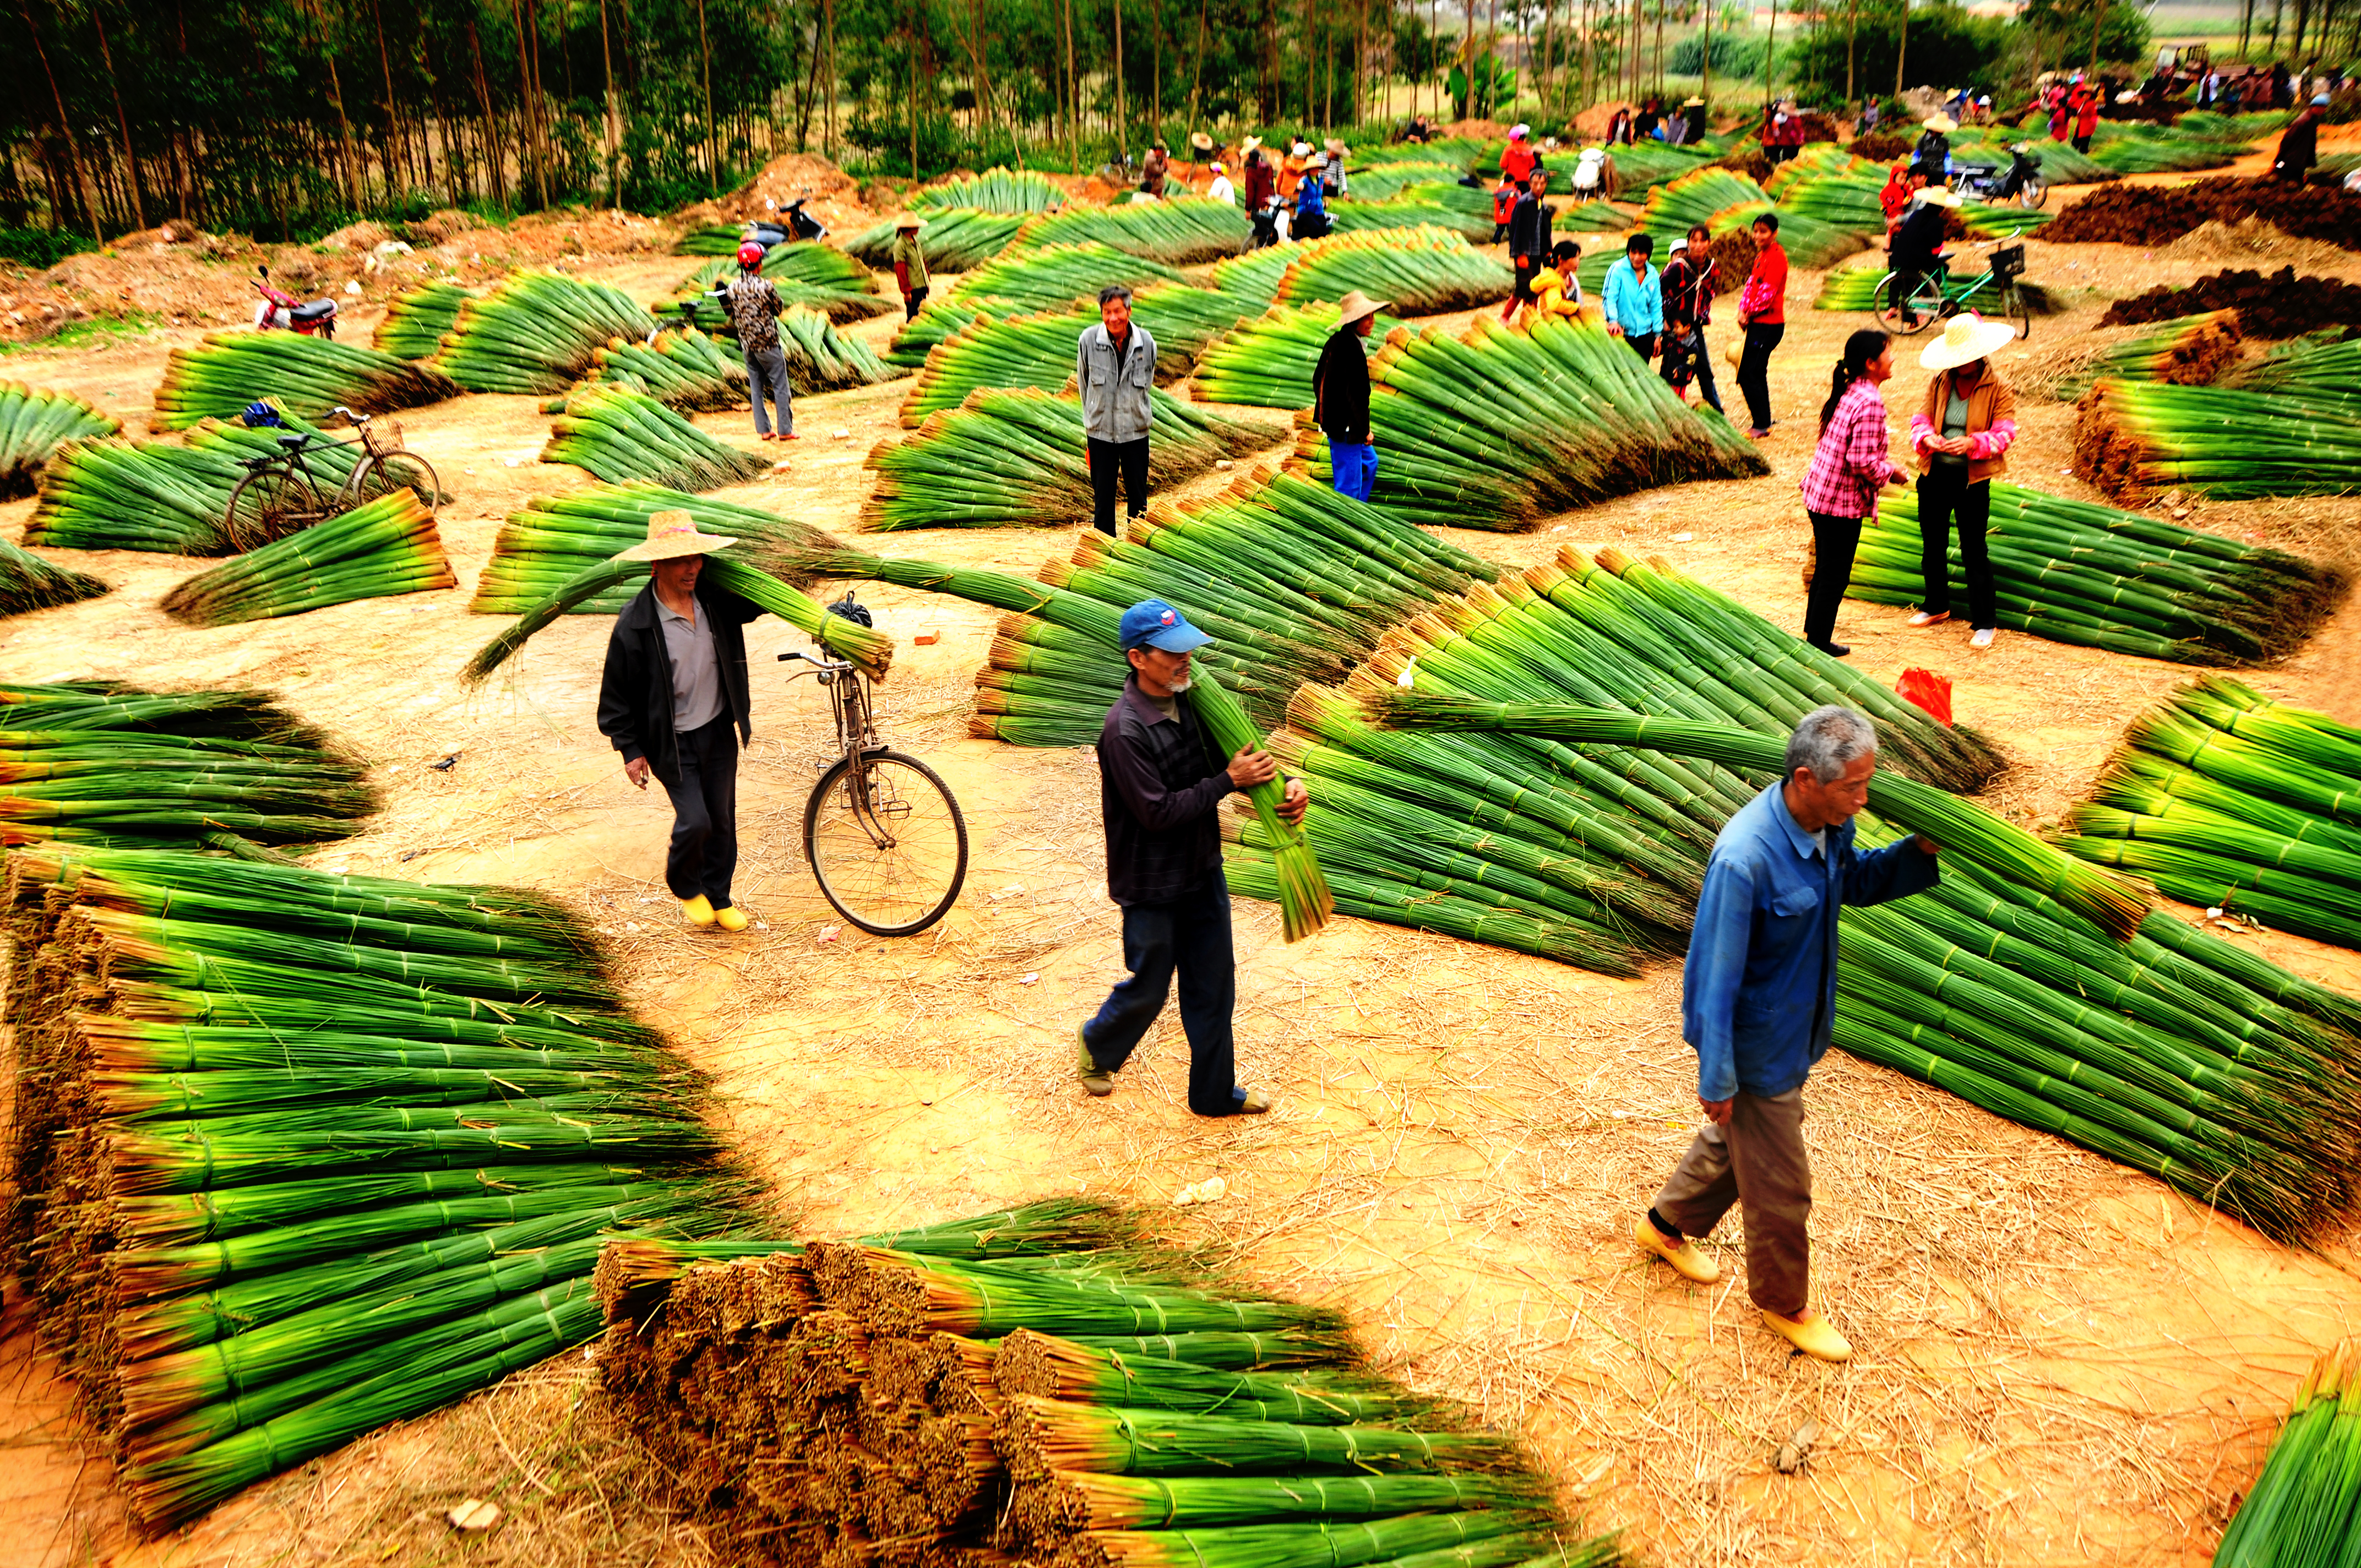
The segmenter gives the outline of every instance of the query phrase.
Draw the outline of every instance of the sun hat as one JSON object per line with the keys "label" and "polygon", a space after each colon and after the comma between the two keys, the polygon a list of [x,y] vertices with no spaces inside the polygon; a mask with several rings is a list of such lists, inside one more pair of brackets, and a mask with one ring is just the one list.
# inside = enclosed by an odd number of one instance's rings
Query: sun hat
{"label": "sun hat", "polygon": [[1938,112],[1924,120],[1922,124],[1925,128],[1946,134],[1958,129],[1958,124],[1947,115]]}
{"label": "sun hat", "polygon": [[616,554],[611,559],[619,561],[659,561],[705,554],[737,543],[736,538],[704,534],[698,531],[691,512],[678,510],[655,512],[647,519],[648,539]]}
{"label": "sun hat", "polygon": [[1961,200],[1956,192],[1945,187],[1930,185],[1918,194],[1918,200],[1924,203],[1948,208],[1958,208],[1962,204]]}
{"label": "sun hat", "polygon": [[1215,145],[1210,136],[1202,131],[1191,132],[1189,139],[1191,147],[1202,150],[1210,149]]}
{"label": "sun hat", "polygon": [[1209,165],[1210,171],[1216,175],[1223,175],[1225,171],[1224,166],[1220,160],[1215,160]]}
{"label": "sun hat", "polygon": [[1986,321],[1977,313],[1966,312],[1950,318],[1942,335],[1924,348],[1919,361],[1924,368],[1938,371],[1948,370],[1987,356],[2015,340],[2015,330],[2005,323]]}
{"label": "sun hat", "polygon": [[925,227],[925,219],[917,214],[906,213],[896,217],[895,225],[897,231],[917,232]]}
{"label": "sun hat", "polygon": [[1374,316],[1392,302],[1388,301],[1374,301],[1360,290],[1351,290],[1339,302],[1340,315],[1338,323],[1340,327],[1352,324],[1366,317]]}
{"label": "sun hat", "polygon": [[1688,240],[1685,236],[1672,240],[1668,248],[1667,255],[1685,252],[1688,246]]}
{"label": "sun hat", "polygon": [[1334,156],[1344,156],[1347,150],[1345,143],[1336,138],[1328,138],[1323,144],[1325,151]]}
{"label": "sun hat", "polygon": [[1700,97],[1692,96],[1684,102],[1682,107],[1698,107],[1705,106],[1705,100]]}
{"label": "sun hat", "polygon": [[1123,614],[1119,622],[1119,645],[1125,652],[1148,645],[1169,652],[1186,653],[1211,642],[1214,640],[1188,622],[1174,607],[1160,599],[1149,598],[1132,605]]}
{"label": "sun hat", "polygon": [[1259,137],[1250,136],[1244,138],[1240,144],[1241,154],[1260,148],[1264,145],[1262,140]]}

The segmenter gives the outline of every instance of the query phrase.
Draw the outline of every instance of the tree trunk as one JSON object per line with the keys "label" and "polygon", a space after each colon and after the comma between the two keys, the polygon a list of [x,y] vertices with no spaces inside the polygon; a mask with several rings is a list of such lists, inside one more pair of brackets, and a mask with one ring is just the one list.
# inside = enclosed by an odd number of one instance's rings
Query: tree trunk
{"label": "tree trunk", "polygon": [[1858,0],[1849,0],[1848,20],[1846,101],[1849,106],[1854,102],[1856,87],[1856,69]]}
{"label": "tree trunk", "polygon": [[491,192],[505,211],[509,204],[505,160],[497,133],[494,109],[489,94],[477,24],[471,16],[466,25],[473,66],[473,72],[481,113],[480,139],[491,181]]}
{"label": "tree trunk", "polygon": [[1122,0],[1112,0],[1115,100],[1116,162],[1121,164],[1128,161],[1128,132],[1124,52],[1123,13]]}
{"label": "tree trunk", "polygon": [[2243,0],[2239,38],[2239,57],[2242,62],[2246,60],[2247,55],[2255,0]]}
{"label": "tree trunk", "polygon": [[1200,127],[1199,114],[1201,102],[1202,74],[1205,50],[1206,34],[1210,0],[1201,0],[1188,117],[1190,129],[1193,132]]}
{"label": "tree trunk", "polygon": [[94,5],[91,14],[112,91],[122,144],[126,185],[137,229],[148,228],[139,185],[137,154],[134,150],[110,45],[100,11]]}
{"label": "tree trunk", "polygon": [[910,176],[914,181],[923,177],[918,166],[918,93],[919,48],[915,10],[910,33],[908,83],[908,139]]}
{"label": "tree trunk", "polygon": [[1698,96],[1706,102],[1705,115],[1709,122],[1710,111],[1711,53],[1716,16],[1716,0],[1701,0],[1705,15],[1701,50],[1701,82]]}
{"label": "tree trunk", "polygon": [[393,194],[392,184],[396,159],[400,162],[403,184],[414,184],[408,163],[402,118],[390,75],[390,54],[385,39],[380,5],[373,0],[370,6],[379,57],[388,126],[388,177],[389,195]]}
{"label": "tree trunk", "polygon": [[[2096,0],[2093,10],[2092,29],[2089,60],[2086,70],[2094,72],[2100,51],[2103,25],[2108,8],[2107,0]],[[2276,34],[2276,12],[2275,8],[2275,38]]]}
{"label": "tree trunk", "polygon": [[1897,97],[1903,93],[1905,77],[1907,32],[1908,0],[1904,0],[1897,37],[1897,58],[1895,83],[1893,93]]}
{"label": "tree trunk", "polygon": [[1070,152],[1070,175],[1080,176],[1079,132],[1079,118],[1081,97],[1076,64],[1073,27],[1073,0],[1063,0],[1064,43],[1067,72],[1068,100],[1067,126]]}
{"label": "tree trunk", "polygon": [[365,204],[353,135],[342,96],[340,80],[332,49],[325,47],[326,41],[323,37],[323,51],[327,68],[332,98],[338,118],[346,183],[350,207],[357,217]]}
{"label": "tree trunk", "polygon": [[608,178],[609,206],[620,209],[620,124],[613,72],[613,60],[607,0],[598,0],[601,40]]}
{"label": "tree trunk", "polygon": [[[718,195],[719,169],[717,126],[715,122],[711,80],[711,56],[704,0],[696,0],[702,67],[702,86],[707,135],[708,173],[708,195]],[[915,117],[912,132],[915,139]]]}
{"label": "tree trunk", "polygon": [[1778,16],[1778,0],[1772,0],[1767,37],[1764,72],[1764,104],[1767,110],[1772,102],[1775,84],[1775,60],[1776,29]]}

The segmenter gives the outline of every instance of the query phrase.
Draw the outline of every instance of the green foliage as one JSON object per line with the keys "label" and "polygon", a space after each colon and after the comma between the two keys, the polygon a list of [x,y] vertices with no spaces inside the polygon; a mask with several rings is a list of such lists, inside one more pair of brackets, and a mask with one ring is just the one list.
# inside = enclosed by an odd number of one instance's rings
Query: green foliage
{"label": "green foliage", "polygon": [[[1715,76],[1759,77],[1763,71],[1768,38],[1718,30],[1712,35],[1711,61]],[[1671,75],[1698,75],[1707,51],[1699,35],[1693,32],[1680,39],[1671,49],[1667,68]]]}
{"label": "green foliage", "polygon": [[[2035,40],[2039,58],[2048,62],[2062,59],[2080,65],[2091,58],[2092,16],[2100,0],[2029,0],[2018,16],[2018,25]],[[2144,7],[2107,1],[2100,25],[2097,55],[2101,63],[2136,61],[2145,64],[2151,60],[2151,31]]]}
{"label": "green foliage", "polygon": [[[1853,79],[1860,90],[1877,91],[1894,82],[1898,56],[1904,56],[1907,82],[1998,92],[2005,86],[2003,69],[2014,24],[2000,18],[1976,16],[1949,0],[1910,7],[1905,41],[1902,0],[1867,0],[1861,5],[1853,48]],[[1848,30],[1837,25],[1811,29],[1793,56],[1797,80],[1841,92],[1847,78]]]}
{"label": "green foliage", "polygon": [[[1489,116],[1499,104],[1514,96],[1516,73],[1493,54],[1478,57],[1472,72],[1462,63],[1454,63],[1445,78],[1445,89],[1453,99],[1455,117]],[[1473,108],[1469,105],[1472,90]]]}
{"label": "green foliage", "polygon": [[71,255],[97,248],[87,234],[24,227],[0,227],[0,258],[37,271],[48,269]]}

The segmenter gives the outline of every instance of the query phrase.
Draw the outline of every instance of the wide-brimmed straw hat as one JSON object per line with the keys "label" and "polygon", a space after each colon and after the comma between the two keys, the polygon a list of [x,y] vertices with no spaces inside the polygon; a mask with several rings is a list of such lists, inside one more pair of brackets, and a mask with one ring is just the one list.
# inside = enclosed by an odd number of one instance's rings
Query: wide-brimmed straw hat
{"label": "wide-brimmed straw hat", "polygon": [[1338,323],[1340,327],[1352,324],[1366,317],[1374,316],[1392,302],[1374,300],[1359,290],[1351,290],[1339,301],[1340,315]]}
{"label": "wide-brimmed straw hat", "polygon": [[1922,122],[1924,128],[1934,130],[1939,133],[1947,134],[1959,128],[1958,124],[1947,115],[1938,112]]}
{"label": "wide-brimmed straw hat", "polygon": [[686,510],[665,510],[650,515],[647,540],[620,552],[611,558],[620,561],[659,561],[705,554],[737,543],[736,538],[704,534],[697,530],[693,515]]}
{"label": "wide-brimmed straw hat", "polygon": [[1980,314],[1969,311],[1950,318],[1942,335],[1921,351],[1921,367],[1933,371],[1949,370],[1987,356],[2015,340],[2015,328],[2004,323],[1985,321]]}
{"label": "wide-brimmed straw hat", "polygon": [[1962,205],[1961,198],[1954,192],[1946,187],[1931,184],[1917,194],[1917,199],[1924,203],[1948,208],[1957,208]]}
{"label": "wide-brimmed straw hat", "polygon": [[1202,150],[1211,149],[1214,145],[1212,137],[1202,131],[1191,132],[1189,139],[1191,147]]}
{"label": "wide-brimmed straw hat", "polygon": [[926,220],[917,214],[904,213],[894,221],[896,231],[906,231],[916,232],[923,229]]}
{"label": "wide-brimmed straw hat", "polygon": [[1248,136],[1239,143],[1241,154],[1260,148],[1264,144],[1261,137]]}
{"label": "wide-brimmed straw hat", "polygon": [[1325,141],[1323,145],[1325,151],[1332,155],[1342,156],[1347,152],[1346,144],[1340,139],[1331,138]]}
{"label": "wide-brimmed straw hat", "polygon": [[1692,96],[1684,102],[1682,108],[1705,106],[1705,100],[1700,97]]}

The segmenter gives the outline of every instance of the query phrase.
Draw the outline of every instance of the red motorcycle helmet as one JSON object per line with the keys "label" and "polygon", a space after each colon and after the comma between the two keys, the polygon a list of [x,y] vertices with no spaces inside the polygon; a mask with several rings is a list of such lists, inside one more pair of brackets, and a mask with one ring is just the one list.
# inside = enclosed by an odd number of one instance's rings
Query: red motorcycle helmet
{"label": "red motorcycle helmet", "polygon": [[766,254],[766,248],[761,244],[751,239],[741,243],[737,251],[737,259],[741,268],[759,269]]}

